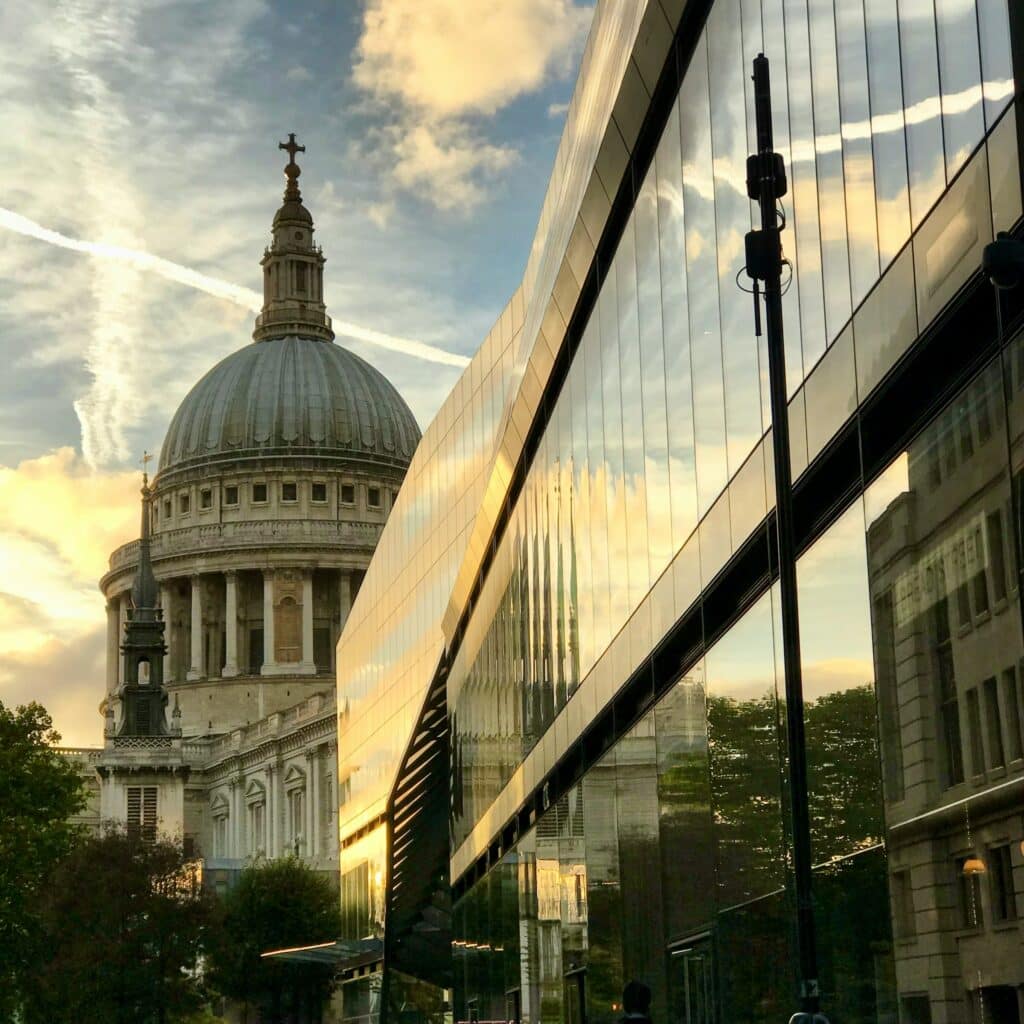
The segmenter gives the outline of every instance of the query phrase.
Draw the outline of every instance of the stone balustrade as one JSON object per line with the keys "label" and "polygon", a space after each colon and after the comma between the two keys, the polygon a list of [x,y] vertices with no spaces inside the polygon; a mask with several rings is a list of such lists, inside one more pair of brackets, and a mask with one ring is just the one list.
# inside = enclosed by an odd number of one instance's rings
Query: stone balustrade
{"label": "stone balustrade", "polygon": [[[154,560],[195,552],[206,554],[222,551],[242,549],[256,545],[262,548],[278,543],[282,545],[311,544],[320,547],[374,548],[382,530],[383,524],[315,519],[269,520],[202,524],[155,533],[151,541],[151,554]],[[111,554],[109,561],[110,572],[134,566],[138,557],[138,540],[123,544]]]}

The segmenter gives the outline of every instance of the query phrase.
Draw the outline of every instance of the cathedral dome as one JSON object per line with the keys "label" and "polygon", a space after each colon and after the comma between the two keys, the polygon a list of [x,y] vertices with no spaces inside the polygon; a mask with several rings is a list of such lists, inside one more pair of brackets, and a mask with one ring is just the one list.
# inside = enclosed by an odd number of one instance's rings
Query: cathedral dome
{"label": "cathedral dome", "polygon": [[395,387],[365,360],[333,342],[291,335],[250,344],[219,362],[192,388],[173,417],[161,451],[160,472],[246,458],[289,455],[406,466],[421,436],[414,417]]}

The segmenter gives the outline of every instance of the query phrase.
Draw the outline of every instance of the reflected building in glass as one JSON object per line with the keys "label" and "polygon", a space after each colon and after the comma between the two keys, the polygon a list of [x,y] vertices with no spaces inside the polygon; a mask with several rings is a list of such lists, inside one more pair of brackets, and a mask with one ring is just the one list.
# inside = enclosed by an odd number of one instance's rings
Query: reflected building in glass
{"label": "reflected building in glass", "polygon": [[1001,330],[980,255],[999,230],[1021,230],[1021,111],[1019,13],[1003,0],[727,0],[630,4],[599,2],[522,285],[428,431],[414,459],[338,648],[342,890],[349,936],[383,938],[384,973],[348,984],[350,1015],[433,1019],[449,1005],[456,1021],[606,1022],[620,1019],[622,985],[636,977],[653,990],[653,1020],[689,1023],[786,1020],[798,1004],[783,678],[766,353],[738,279],[753,212],[745,190],[746,155],[754,149],[750,62],[761,51],[771,60],[775,139],[789,171],[784,248],[793,276],[784,297],[819,980],[824,1011],[836,1022],[1020,1022],[1024,1013],[1024,648],[1020,594],[1024,488],[1024,289],[1004,293]]}

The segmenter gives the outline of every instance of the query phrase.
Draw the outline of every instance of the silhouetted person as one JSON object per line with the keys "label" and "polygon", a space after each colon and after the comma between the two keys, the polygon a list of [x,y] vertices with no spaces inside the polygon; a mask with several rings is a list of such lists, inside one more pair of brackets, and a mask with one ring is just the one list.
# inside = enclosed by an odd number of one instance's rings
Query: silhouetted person
{"label": "silhouetted person", "polygon": [[650,988],[642,982],[634,979],[629,981],[624,988],[622,1000],[624,1015],[621,1019],[620,1024],[651,1024],[651,1019],[649,1014],[652,995]]}

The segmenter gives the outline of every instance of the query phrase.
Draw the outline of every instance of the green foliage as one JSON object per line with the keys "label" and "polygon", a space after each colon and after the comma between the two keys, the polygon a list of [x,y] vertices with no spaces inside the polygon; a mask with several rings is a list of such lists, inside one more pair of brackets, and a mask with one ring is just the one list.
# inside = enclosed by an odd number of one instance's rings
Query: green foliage
{"label": "green foliage", "polygon": [[203,1000],[197,977],[203,934],[211,916],[212,897],[205,895],[179,841],[161,837],[150,843],[122,829],[114,829],[83,841],[61,862],[52,874],[36,909],[46,946],[30,973],[25,1013],[26,1024],[165,1024],[182,1020],[199,1008]]}
{"label": "green foliage", "polygon": [[32,961],[40,939],[34,907],[46,876],[74,844],[78,830],[67,820],[84,805],[84,796],[76,769],[52,748],[60,740],[45,709],[35,702],[11,710],[0,701],[0,1019],[12,1019],[26,965]]}
{"label": "green foliage", "polygon": [[209,982],[223,995],[247,1005],[254,1004],[261,1009],[263,1020],[278,1021],[286,1010],[292,1015],[301,1015],[302,1010],[315,1019],[333,984],[331,968],[325,965],[284,963],[260,958],[262,952],[335,940],[341,931],[339,898],[330,880],[291,857],[250,866],[242,873],[236,886],[223,898],[219,922],[209,948]]}

